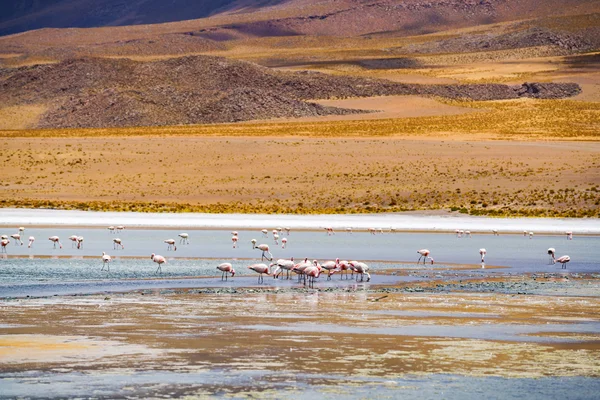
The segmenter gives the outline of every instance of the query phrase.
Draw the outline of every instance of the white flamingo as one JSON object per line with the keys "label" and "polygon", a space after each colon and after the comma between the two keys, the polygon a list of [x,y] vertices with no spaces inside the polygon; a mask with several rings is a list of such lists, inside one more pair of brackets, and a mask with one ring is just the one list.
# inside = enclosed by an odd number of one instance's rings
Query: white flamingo
{"label": "white flamingo", "polygon": [[529,238],[532,239],[534,235],[534,233],[533,232],[529,232]]}
{"label": "white flamingo", "polygon": [[282,249],[285,249],[287,244],[288,239],[287,238],[283,238],[281,239],[282,245]]}
{"label": "white flamingo", "polygon": [[274,277],[277,279],[284,269],[286,272],[286,279],[289,279],[290,275],[290,271],[294,268],[294,260],[292,256],[292,258],[288,260],[284,259],[278,259],[276,263],[273,263],[269,266],[273,267],[275,266],[277,267],[273,273]]}
{"label": "white flamingo", "polygon": [[567,235],[567,240],[571,240],[573,239],[573,235],[572,231],[568,231],[564,233]]}
{"label": "white flamingo", "polygon": [[72,243],[72,248],[76,245],[78,237],[77,235],[72,235],[68,238]]}
{"label": "white flamingo", "polygon": [[481,257],[481,263],[484,263],[484,260],[487,252],[485,248],[481,248],[480,250],[479,248],[479,253]]}
{"label": "white flamingo", "polygon": [[275,245],[278,245],[279,236],[278,234],[274,234],[274,241]]}
{"label": "white flamingo", "polygon": [[9,236],[15,240],[15,246],[19,242],[22,247],[23,243],[21,239],[21,235],[19,234],[13,234]]}
{"label": "white flamingo", "polygon": [[189,244],[189,237],[188,233],[181,233],[177,235],[181,238],[180,239],[179,243],[182,244]]}
{"label": "white flamingo", "polygon": [[356,278],[357,282],[358,280],[359,273],[361,277],[360,281],[362,282],[364,279],[364,275],[368,276],[367,277],[367,282],[369,282],[371,278],[371,277],[368,271],[369,271],[369,266],[366,264],[362,262],[356,262],[352,261],[351,264],[354,268],[357,274]]}
{"label": "white flamingo", "polygon": [[62,244],[58,236],[52,236],[48,238],[48,239],[53,242],[54,246],[55,249],[56,247],[57,242],[59,244],[59,248],[62,249]]}
{"label": "white flamingo", "polygon": [[112,260],[111,256],[103,252],[102,255],[103,266],[101,271],[103,271],[105,267],[107,267],[107,271],[110,272],[110,263]]}
{"label": "white flamingo", "polygon": [[151,258],[154,262],[158,264],[158,267],[155,273],[159,273],[159,270],[162,275],[162,270],[161,265],[165,263],[166,263],[166,258],[160,255],[156,255],[153,253],[152,252]]}
{"label": "white flamingo", "polygon": [[262,231],[261,229],[261,233],[262,233],[264,237],[268,237],[268,231],[267,229],[263,229]]}
{"label": "white flamingo", "polygon": [[35,241],[35,237],[34,236],[30,236],[28,239],[29,243],[28,244],[28,248],[31,248],[34,241]]}
{"label": "white flamingo", "polygon": [[562,264],[562,269],[566,269],[566,263],[570,262],[570,258],[567,254],[556,259],[556,263],[557,262]]}
{"label": "white flamingo", "polygon": [[77,239],[77,249],[82,249],[83,247],[84,237],[80,236],[78,236]]}
{"label": "white flamingo", "polygon": [[118,249],[120,246],[122,250],[123,248],[124,250],[124,245],[122,244],[122,240],[119,238],[114,238],[113,241],[113,249]]}
{"label": "white flamingo", "polygon": [[169,251],[172,250],[176,251],[177,249],[176,245],[175,244],[175,240],[173,239],[167,239],[163,241],[165,242],[164,243],[168,244],[167,250]]}

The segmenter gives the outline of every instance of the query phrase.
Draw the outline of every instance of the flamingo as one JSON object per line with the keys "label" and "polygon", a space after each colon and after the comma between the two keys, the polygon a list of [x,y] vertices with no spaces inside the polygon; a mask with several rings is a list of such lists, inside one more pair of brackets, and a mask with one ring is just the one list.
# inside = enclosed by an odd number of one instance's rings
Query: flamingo
{"label": "flamingo", "polygon": [[305,258],[303,262],[294,265],[294,267],[290,270],[298,275],[298,281],[299,283],[301,279],[304,274],[304,270],[312,265],[313,264],[309,263],[307,258]]}
{"label": "flamingo", "polygon": [[[309,288],[314,288],[314,283],[316,279],[320,276],[321,270],[318,265],[311,265],[304,270],[304,272],[305,280],[307,276],[308,278]],[[316,264],[316,259],[315,262]]]}
{"label": "flamingo", "polygon": [[107,267],[107,271],[110,272],[110,263],[112,260],[111,256],[106,254],[105,252],[102,252],[102,256],[103,266],[101,271],[103,271],[105,267]]}
{"label": "flamingo", "polygon": [[434,262],[433,258],[429,257],[430,251],[427,249],[421,249],[416,252],[420,254],[420,255],[419,259],[417,263],[417,265],[420,261],[422,257],[423,259],[423,263],[425,264],[427,258],[429,258],[431,260],[431,264],[434,264]]}
{"label": "flamingo", "polygon": [[534,234],[533,232],[529,232],[529,238],[532,239]]}
{"label": "flamingo", "polygon": [[492,230],[494,236],[499,236],[499,234],[498,230],[494,229],[495,230]]}
{"label": "flamingo", "polygon": [[550,257],[549,258],[549,264],[555,264],[556,260],[555,259],[555,252],[556,252],[555,248],[548,248],[547,253]]}
{"label": "flamingo", "polygon": [[361,277],[361,283],[364,279],[364,275],[367,275],[367,282],[369,282],[371,278],[371,277],[368,271],[369,271],[369,266],[366,264],[362,262],[358,262],[352,261],[351,263],[354,268],[356,271],[357,275],[356,279],[358,282],[358,277],[360,273]]}
{"label": "flamingo", "polygon": [[122,226],[116,226],[116,229],[117,233],[124,230],[125,228],[125,227],[121,225]]}
{"label": "flamingo", "polygon": [[114,234],[115,232],[115,228],[114,226],[110,226],[107,228],[109,231],[109,232]]}
{"label": "flamingo", "polygon": [[320,266],[324,269],[328,271],[327,280],[331,280],[331,275],[338,269],[339,265],[339,257],[338,259],[337,257],[335,261],[329,261],[325,262]]}
{"label": "flamingo", "polygon": [[481,248],[479,251],[479,253],[481,257],[481,263],[484,263],[485,256],[487,252],[485,248]]}
{"label": "flamingo", "polygon": [[32,245],[35,240],[35,237],[33,236],[31,236],[27,239],[29,240],[28,247],[29,248],[31,248]]}
{"label": "flamingo", "polygon": [[272,267],[275,266],[277,267],[273,274],[276,279],[278,278],[281,273],[285,270],[286,270],[286,279],[289,279],[290,275],[290,271],[294,268],[294,263],[293,256],[292,258],[288,260],[284,259],[278,259],[276,263],[272,263],[270,266]]}
{"label": "flamingo", "polygon": [[167,239],[163,242],[168,244],[167,250],[169,251],[173,249],[175,251],[177,250],[174,239]]}
{"label": "flamingo", "polygon": [[20,227],[17,229],[20,231],[18,232],[22,234],[24,232],[25,228],[24,227]]}
{"label": "flamingo", "polygon": [[523,232],[523,236],[526,237],[528,233],[528,231],[524,230]]}
{"label": "flamingo", "polygon": [[160,255],[156,255],[153,253],[152,252],[151,259],[158,264],[158,267],[156,272],[154,273],[158,273],[160,271],[161,274],[162,272],[161,264],[166,263],[166,258]]}
{"label": "flamingo", "polygon": [[79,249],[83,248],[83,245],[84,237],[80,236],[78,237],[77,238],[77,249]]}
{"label": "flamingo", "polygon": [[177,235],[181,238],[180,239],[179,243],[182,244],[189,244],[189,237],[188,233],[181,233]]}
{"label": "flamingo", "polygon": [[347,278],[347,271],[351,269],[349,264],[347,260],[343,260],[338,262],[338,267],[340,271],[341,280],[343,279],[344,273],[344,271]]}
{"label": "flamingo", "polygon": [[472,236],[471,237],[471,232],[467,230],[465,231],[464,232],[465,236],[471,238]]}
{"label": "flamingo", "polygon": [[459,236],[460,230],[456,229],[455,232],[456,237],[458,238]]}
{"label": "flamingo", "polygon": [[331,227],[327,227],[323,228],[325,229],[328,236],[335,235],[334,229]]}
{"label": "flamingo", "polygon": [[78,236],[76,235],[72,235],[68,238],[72,243],[72,248],[73,248],[77,241]]}
{"label": "flamingo", "polygon": [[0,238],[0,240],[3,240],[8,239],[8,235],[1,235]]}
{"label": "flamingo", "polygon": [[459,230],[458,232],[458,236],[456,237],[462,238],[463,234],[465,233],[464,230]]}
{"label": "flamingo", "polygon": [[[266,244],[261,244],[257,246],[253,243],[253,249],[258,249],[262,251],[261,260],[266,259],[272,262],[273,256],[269,251],[269,246]],[[265,256],[265,252],[269,254],[270,258]]]}
{"label": "flamingo", "polygon": [[237,248],[238,236],[235,235],[231,237],[231,239],[233,244],[233,248]]}
{"label": "flamingo", "polygon": [[18,241],[22,247],[23,243],[21,240],[21,235],[19,234],[13,234],[9,236],[15,240],[15,245],[16,245]]}
{"label": "flamingo", "polygon": [[368,228],[368,232],[372,234],[373,235],[375,235],[377,230],[375,229],[377,228]]}
{"label": "flamingo", "polygon": [[118,249],[120,245],[121,249],[124,249],[124,244],[123,246],[122,242],[120,238],[114,238],[113,241],[113,249]]}
{"label": "flamingo", "polygon": [[233,231],[230,233],[234,236],[238,236],[238,232],[237,231]]}
{"label": "flamingo", "polygon": [[285,249],[287,244],[287,240],[288,242],[287,238],[283,238],[281,239],[282,245],[282,249]]}
{"label": "flamingo", "polygon": [[275,245],[278,245],[279,236],[278,234],[274,234],[274,241]]}
{"label": "flamingo", "polygon": [[355,260],[352,260],[348,262],[348,266],[350,271],[351,271],[351,278],[354,278],[354,272],[356,272],[356,268],[353,266],[359,262]]}
{"label": "flamingo", "polygon": [[258,273],[259,273],[258,282],[260,284],[264,282],[263,274],[271,275],[270,274],[270,267],[265,264],[254,264],[249,266],[248,267],[248,268]]}
{"label": "flamingo", "polygon": [[261,231],[264,237],[268,237],[268,230],[266,229],[265,229],[261,230]]}
{"label": "flamingo", "polygon": [[352,234],[352,229],[351,227],[347,227],[346,230],[347,233]]}
{"label": "flamingo", "polygon": [[286,235],[289,236],[290,234],[290,229],[289,227],[285,227],[284,230],[286,231]]}
{"label": "flamingo", "polygon": [[567,264],[570,260],[570,258],[567,254],[556,259],[556,262],[558,262],[562,264],[562,269],[566,269],[566,262]]}
{"label": "flamingo", "polygon": [[233,278],[234,274],[235,276],[235,271],[231,264],[232,263],[223,263],[217,266],[218,270],[222,271],[222,280],[223,280],[227,281],[228,275],[229,272]]}
{"label": "flamingo", "polygon": [[274,236],[279,234],[277,233],[279,233],[277,229],[276,229],[272,230],[273,237]]}
{"label": "flamingo", "polygon": [[568,231],[564,233],[567,235],[567,240],[572,240],[573,238],[573,233],[571,231]]}
{"label": "flamingo", "polygon": [[10,242],[10,240],[8,239],[2,239],[0,242],[1,249],[3,253],[7,253],[6,247]]}
{"label": "flamingo", "polygon": [[48,238],[48,239],[54,243],[54,248],[56,248],[56,244],[58,243],[59,244],[59,248],[62,249],[62,245],[58,236],[52,236]]}
{"label": "flamingo", "polygon": [[254,249],[256,246],[257,241],[256,239],[252,239],[250,242],[252,243],[252,248]]}

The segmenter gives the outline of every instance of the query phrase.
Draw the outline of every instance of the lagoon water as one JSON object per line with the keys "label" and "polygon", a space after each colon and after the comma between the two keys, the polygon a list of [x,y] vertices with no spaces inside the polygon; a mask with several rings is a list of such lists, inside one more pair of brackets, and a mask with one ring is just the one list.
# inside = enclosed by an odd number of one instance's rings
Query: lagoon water
{"label": "lagoon water", "polygon": [[[475,233],[470,237],[457,238],[454,233],[388,233],[372,235],[366,232],[340,232],[329,236],[323,231],[292,231],[289,236],[281,234],[289,240],[285,249],[274,243],[272,232],[266,237],[258,230],[239,230],[238,248],[233,248],[230,230],[208,229],[188,230],[190,244],[177,244],[177,251],[168,251],[164,239],[173,238],[178,243],[181,230],[165,229],[130,229],[114,234],[103,228],[27,228],[24,237],[35,236],[36,240],[31,248],[11,243],[6,247],[7,257],[0,260],[0,297],[84,293],[164,287],[201,287],[221,285],[220,279],[196,279],[217,275],[216,266],[222,262],[232,262],[238,273],[231,285],[253,285],[255,276],[246,267],[252,263],[261,262],[261,250],[252,249],[251,239],[268,244],[274,258],[332,260],[336,258],[367,261],[374,272],[381,268],[416,270],[417,249],[428,248],[435,261],[436,271],[450,264],[465,264],[473,266],[473,271],[481,274],[493,271],[480,269],[479,248],[487,248],[486,265],[508,267],[501,272],[515,274],[534,272],[600,272],[600,236],[575,236],[572,241],[561,235],[535,235],[531,238],[518,234],[503,234],[499,236]],[[547,250],[550,246],[556,248],[556,256],[571,255],[571,260],[564,271],[559,264],[550,265]],[[168,260],[161,274],[156,273],[157,265],[149,258],[152,253],[161,254]],[[110,274],[102,270],[101,252],[105,252],[114,258]],[[72,235],[84,236],[83,249],[78,249],[67,238]],[[64,248],[55,248],[48,237],[54,235],[60,236]],[[118,236],[123,242],[125,249],[115,250],[112,239]],[[388,280],[374,278],[373,283],[394,283]]]}

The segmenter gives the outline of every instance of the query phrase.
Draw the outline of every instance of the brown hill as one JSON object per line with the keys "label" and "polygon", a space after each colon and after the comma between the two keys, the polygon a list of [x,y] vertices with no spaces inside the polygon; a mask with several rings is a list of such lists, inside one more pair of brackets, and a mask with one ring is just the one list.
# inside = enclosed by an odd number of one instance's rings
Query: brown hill
{"label": "brown hill", "polygon": [[409,85],[380,80],[302,72],[296,73],[279,72],[251,63],[207,56],[190,56],[150,62],[142,62],[123,59],[99,59],[89,58],[64,61],[60,63],[0,70],[0,101],[4,107],[16,107],[26,105],[42,105],[48,108],[38,123],[38,127],[105,127],[138,126],[231,122],[258,119],[356,113],[356,111],[322,106],[305,101],[315,99],[414,94],[481,100],[510,99],[522,96],[545,98],[567,97],[578,93],[581,89],[575,84],[548,84],[513,87],[499,84],[443,85]]}

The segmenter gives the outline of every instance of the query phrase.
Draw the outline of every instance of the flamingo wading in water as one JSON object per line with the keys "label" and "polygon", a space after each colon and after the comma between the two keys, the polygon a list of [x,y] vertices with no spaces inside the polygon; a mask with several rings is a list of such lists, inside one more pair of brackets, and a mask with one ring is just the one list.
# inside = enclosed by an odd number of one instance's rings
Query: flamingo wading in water
{"label": "flamingo wading in water", "polygon": [[159,273],[159,270],[162,275],[162,270],[161,265],[165,263],[166,263],[166,258],[160,255],[156,255],[153,253],[152,252],[151,258],[154,262],[158,264],[158,267],[155,273]]}
{"label": "flamingo wading in water", "polygon": [[556,263],[557,262],[562,264],[562,269],[566,269],[566,263],[570,262],[570,258],[567,254],[556,259]]}
{"label": "flamingo wading in water", "polygon": [[176,251],[177,249],[177,248],[175,244],[175,240],[173,239],[168,239],[164,240],[165,241],[163,242],[168,244],[167,250],[169,251],[172,250]]}
{"label": "flamingo wading in water", "polygon": [[62,249],[62,245],[58,236],[52,236],[48,238],[48,239],[53,242],[54,246],[55,249],[56,247],[57,242],[59,244],[59,248]]}
{"label": "flamingo wading in water", "polygon": [[113,249],[118,249],[120,245],[121,249],[124,249],[124,244],[123,246],[122,242],[120,238],[114,238],[113,241]]}
{"label": "flamingo wading in water", "polygon": [[35,241],[35,237],[34,236],[30,236],[28,239],[29,243],[28,244],[28,248],[31,248],[34,241]]}
{"label": "flamingo wading in water", "polygon": [[10,242],[10,240],[8,239],[3,239],[0,241],[1,251],[3,253],[7,253],[6,247]]}
{"label": "flamingo wading in water", "polygon": [[[269,261],[271,261],[273,260],[273,256],[270,252],[269,250],[269,246],[266,244],[261,244],[257,246],[254,245],[254,242],[253,245],[253,249],[255,248],[260,250],[262,251],[261,260],[266,259]],[[270,257],[270,258],[266,256],[265,255],[266,252]]]}
{"label": "flamingo wading in water", "polygon": [[556,260],[555,259],[555,255],[556,251],[555,248],[548,248],[547,253],[549,256],[549,264],[555,264]]}
{"label": "flamingo wading in water", "polygon": [[420,261],[422,257],[423,259],[423,263],[425,266],[425,263],[428,257],[431,261],[431,264],[434,264],[434,259],[429,256],[430,252],[428,249],[421,249],[416,252],[420,254],[419,260],[417,261],[417,265]]}
{"label": "flamingo wading in water", "polygon": [[103,266],[101,271],[103,271],[105,267],[107,267],[107,271],[110,272],[110,263],[112,260],[111,256],[106,254],[107,253],[103,252],[102,255]]}
{"label": "flamingo wading in water", "polygon": [[258,283],[260,284],[264,282],[264,278],[263,275],[265,274],[270,275],[270,267],[265,264],[254,264],[249,266],[248,267],[248,268],[258,273],[259,275],[258,279]]}
{"label": "flamingo wading in water", "polygon": [[180,239],[179,243],[182,244],[189,244],[189,237],[188,233],[181,233],[177,235],[181,238]]}
{"label": "flamingo wading in water", "polygon": [[235,274],[235,271],[231,264],[232,263],[223,263],[217,266],[218,270],[222,271],[222,280],[223,280],[227,281],[228,275],[230,273],[232,278]]}
{"label": "flamingo wading in water", "polygon": [[22,247],[23,243],[21,239],[21,235],[19,234],[14,234],[10,235],[15,241],[15,246],[19,242]]}

